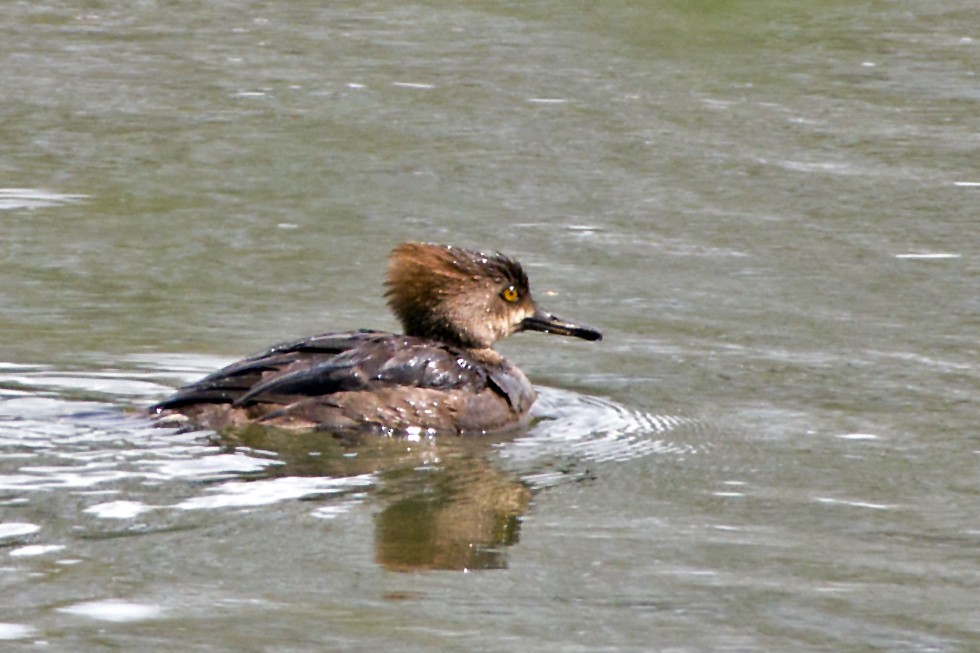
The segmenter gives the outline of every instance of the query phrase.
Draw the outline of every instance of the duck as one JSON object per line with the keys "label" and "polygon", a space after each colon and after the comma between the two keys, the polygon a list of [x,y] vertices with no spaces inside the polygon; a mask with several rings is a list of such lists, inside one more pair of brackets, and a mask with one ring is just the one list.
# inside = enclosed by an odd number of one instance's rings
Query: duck
{"label": "duck", "polygon": [[229,365],[181,388],[149,409],[150,414],[163,424],[183,423],[220,432],[253,424],[292,430],[366,431],[393,434],[483,434],[504,432],[527,425],[537,392],[524,374],[492,347],[498,340],[519,332],[534,331],[599,342],[603,334],[589,325],[571,323],[542,309],[532,297],[528,276],[519,262],[505,255],[435,243],[407,242],[397,245],[388,256],[385,299],[402,326],[402,334],[368,329],[324,333],[274,345],[262,352]]}

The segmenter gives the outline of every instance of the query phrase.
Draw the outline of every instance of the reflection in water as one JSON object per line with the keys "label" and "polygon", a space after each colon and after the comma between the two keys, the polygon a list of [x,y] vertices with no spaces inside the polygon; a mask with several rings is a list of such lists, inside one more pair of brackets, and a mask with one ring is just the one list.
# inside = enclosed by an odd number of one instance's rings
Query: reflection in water
{"label": "reflection in water", "polygon": [[432,569],[477,569],[502,568],[506,563],[503,548],[518,542],[519,520],[529,506],[532,491],[519,477],[496,468],[488,455],[500,438],[393,437],[370,434],[337,435],[324,432],[300,434],[253,425],[218,439],[222,446],[274,453],[284,464],[263,469],[260,476],[360,477],[372,473],[381,485],[376,494],[385,504],[377,518],[375,549],[377,562],[386,568],[401,571]]}
{"label": "reflection in water", "polygon": [[375,547],[377,561],[388,569],[404,571],[423,569],[480,569],[503,568],[506,563],[503,548],[518,542],[520,517],[527,511],[531,496],[529,488],[519,480],[495,469],[481,457],[465,457],[421,477],[422,483],[412,483],[412,490],[393,499],[378,516]]}
{"label": "reflection in water", "polygon": [[[170,389],[158,383],[158,374],[141,369],[73,371],[0,363],[0,499],[24,507],[24,518],[0,523],[4,543],[39,546],[26,552],[72,549],[72,544],[50,539],[50,525],[28,508],[39,501],[63,498],[74,504],[81,499],[78,527],[98,532],[107,527],[90,525],[86,520],[113,521],[134,532],[196,510],[246,511],[297,500],[320,502],[310,515],[330,520],[368,502],[380,508],[375,517],[374,548],[377,563],[390,570],[505,568],[507,548],[518,541],[521,518],[528,510],[533,493],[555,485],[592,477],[592,465],[656,454],[682,455],[696,452],[692,445],[664,439],[667,433],[689,424],[688,420],[633,411],[608,400],[540,387],[533,428],[503,436],[458,437],[390,436],[363,434],[340,436],[325,432],[295,433],[254,425],[219,436],[210,431],[176,431],[153,425],[137,407],[131,412],[119,410],[124,400],[141,407]],[[162,370],[169,377],[194,363],[182,359]]]}

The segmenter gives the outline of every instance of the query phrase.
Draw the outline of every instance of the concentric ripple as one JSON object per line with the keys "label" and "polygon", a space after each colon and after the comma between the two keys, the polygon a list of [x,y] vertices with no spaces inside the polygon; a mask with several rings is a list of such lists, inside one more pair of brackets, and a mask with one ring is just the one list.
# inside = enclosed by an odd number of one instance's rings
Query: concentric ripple
{"label": "concentric ripple", "polygon": [[[326,478],[315,480],[292,477],[295,473],[278,454],[241,447],[229,450],[205,445],[204,433],[179,433],[155,427],[141,415],[127,413],[123,405],[145,405],[169,390],[159,379],[195,377],[212,362],[178,356],[137,362],[137,369],[68,371],[0,363],[0,491],[18,496],[38,491],[96,492],[109,495],[86,512],[101,518],[125,519],[163,508],[183,510],[258,505],[310,496],[359,494],[378,481],[367,468],[348,479]],[[596,465],[655,455],[686,455],[698,452],[698,446],[686,441],[685,431],[697,425],[691,418],[633,410],[611,400],[542,386],[534,410],[535,423],[525,434],[491,444],[493,464],[537,489],[593,474]],[[169,506],[145,497],[119,494],[120,484],[150,486],[190,480],[195,486],[172,497]]]}
{"label": "concentric ripple", "polygon": [[685,455],[697,453],[698,447],[681,441],[681,430],[698,426],[695,420],[679,416],[654,414],[633,410],[610,400],[565,390],[538,387],[539,397],[533,410],[537,422],[527,434],[498,446],[498,454],[504,466],[517,473],[533,487],[543,487],[567,480],[580,462],[600,463],[629,460],[651,455]]}

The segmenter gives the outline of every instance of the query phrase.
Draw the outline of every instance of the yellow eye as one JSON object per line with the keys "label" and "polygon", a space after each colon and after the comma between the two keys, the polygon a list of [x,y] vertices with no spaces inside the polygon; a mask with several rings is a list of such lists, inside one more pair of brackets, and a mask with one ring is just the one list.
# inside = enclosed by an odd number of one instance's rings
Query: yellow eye
{"label": "yellow eye", "polygon": [[514,286],[510,286],[501,291],[501,296],[505,301],[510,302],[514,302],[518,299],[519,295],[517,290]]}

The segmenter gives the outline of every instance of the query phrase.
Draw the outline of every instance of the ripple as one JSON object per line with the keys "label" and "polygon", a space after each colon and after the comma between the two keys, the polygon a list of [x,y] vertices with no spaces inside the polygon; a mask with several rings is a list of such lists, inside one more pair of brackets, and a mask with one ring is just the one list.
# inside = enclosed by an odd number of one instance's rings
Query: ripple
{"label": "ripple", "polygon": [[66,548],[64,545],[49,544],[51,545],[26,545],[13,549],[8,553],[12,557],[32,557],[45,555],[49,553],[60,551]]}
{"label": "ripple", "polygon": [[898,259],[913,260],[936,260],[957,259],[962,257],[961,253],[947,252],[917,252],[915,253],[900,253],[894,254],[894,257]]}
{"label": "ripple", "polygon": [[0,623],[0,640],[11,640],[28,638],[37,634],[37,629],[28,625],[13,623]]}
{"label": "ripple", "polygon": [[45,366],[35,365],[29,366],[0,362],[0,392],[8,396],[26,396],[32,399],[37,399],[44,395],[64,396],[69,393],[116,400],[122,397],[131,398],[150,398],[164,395],[172,391],[171,386],[160,383],[156,378],[160,375],[149,372],[139,372],[132,370],[54,370]]}
{"label": "ripple", "polygon": [[19,492],[47,491],[53,489],[88,490],[134,480],[149,485],[171,480],[217,481],[259,471],[282,462],[271,459],[226,452],[202,442],[203,433],[181,433],[157,427],[140,415],[128,415],[115,407],[94,402],[80,402],[42,397],[12,397],[6,399],[0,398],[0,490]]}
{"label": "ripple", "polygon": [[58,193],[41,189],[27,188],[0,188],[0,210],[23,209],[21,208],[34,209],[63,204],[88,199],[88,195]]}
{"label": "ripple", "polygon": [[[78,495],[119,495],[91,503],[81,511],[100,520],[130,520],[151,512],[163,519],[166,512],[252,508],[292,500],[330,496],[339,498],[316,512],[315,517],[331,519],[349,509],[348,503],[360,501],[364,491],[378,485],[377,470],[363,464],[352,466],[349,473],[319,475],[297,472],[282,456],[240,447],[231,450],[212,446],[208,431],[182,433],[154,425],[141,414],[127,414],[117,405],[121,397],[154,398],[161,386],[154,379],[179,375],[198,376],[202,368],[211,369],[213,361],[179,356],[154,363],[132,360],[142,368],[131,371],[60,371],[40,366],[0,364],[0,382],[53,390],[57,396],[0,394],[0,490],[14,492],[22,502],[35,493],[58,491]],[[525,435],[490,445],[500,470],[516,475],[533,488],[547,487],[590,473],[581,463],[599,464],[656,455],[684,455],[697,452],[697,447],[683,442],[682,430],[694,424],[689,418],[636,411],[611,401],[564,390],[541,388],[534,409],[535,424]],[[114,403],[69,400],[56,394],[78,391],[115,395]],[[390,448],[380,441],[379,460],[400,461],[406,454],[381,455]]]}
{"label": "ripple", "polygon": [[268,467],[282,465],[282,461],[266,458],[259,458],[247,455],[241,452],[231,453],[215,453],[206,449],[207,455],[198,450],[195,451],[196,457],[181,456],[175,459],[167,458],[161,459],[158,454],[153,457],[135,461],[136,466],[147,469],[146,477],[161,480],[169,480],[184,478],[215,480],[260,472]]}
{"label": "ripple", "polygon": [[86,617],[98,620],[119,623],[142,621],[159,617],[163,614],[163,609],[160,605],[136,603],[114,599],[86,602],[59,608],[59,612]]}
{"label": "ripple", "polygon": [[679,416],[654,414],[633,410],[610,400],[558,389],[538,387],[539,397],[533,409],[535,417],[540,420],[527,434],[498,446],[498,454],[508,467],[517,469],[524,479],[535,487],[551,485],[567,478],[567,471],[551,469],[562,466],[562,461],[589,461],[599,463],[628,460],[656,454],[683,455],[697,453],[699,447],[663,437],[682,428],[697,426],[696,420]]}
{"label": "ripple", "polygon": [[137,501],[120,500],[116,501],[98,504],[89,507],[84,510],[85,513],[92,514],[100,518],[121,519],[130,519],[148,511],[153,510],[153,507]]}
{"label": "ripple", "polygon": [[208,489],[208,494],[191,498],[177,504],[175,508],[185,510],[232,508],[263,506],[289,500],[339,494],[372,486],[375,482],[373,475],[367,474],[361,476],[336,478],[330,477],[284,477],[246,482],[242,481],[231,481]]}
{"label": "ripple", "polygon": [[876,440],[880,439],[880,436],[870,433],[864,433],[854,432],[852,433],[848,433],[840,434],[836,436],[838,439],[849,440]]}
{"label": "ripple", "polygon": [[822,504],[833,505],[838,505],[851,507],[864,508],[876,510],[887,510],[896,508],[897,506],[890,504],[882,504],[856,500],[846,500],[827,497],[813,497],[814,500]]}
{"label": "ripple", "polygon": [[20,538],[29,535],[36,533],[42,528],[35,524],[30,523],[10,522],[5,523],[0,523],[0,541]]}

